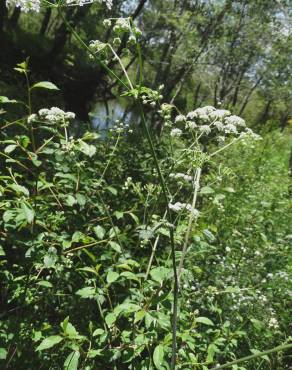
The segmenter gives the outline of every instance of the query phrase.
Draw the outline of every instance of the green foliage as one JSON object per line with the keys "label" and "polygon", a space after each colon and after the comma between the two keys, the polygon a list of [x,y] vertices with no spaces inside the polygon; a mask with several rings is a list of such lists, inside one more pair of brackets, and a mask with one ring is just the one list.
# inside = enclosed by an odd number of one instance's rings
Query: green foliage
{"label": "green foliage", "polygon": [[[289,275],[291,271],[291,201],[289,197],[290,178],[288,168],[291,133],[288,128],[283,134],[275,131],[265,135],[262,140],[246,128],[243,120],[227,111],[219,111],[211,106],[175,116],[179,108],[174,104],[161,103],[180,80],[170,78],[169,85],[175,85],[164,94],[162,85],[156,90],[146,86],[142,72],[143,63],[139,42],[141,34],[131,18],[114,19],[113,32],[123,37],[106,43],[96,41],[87,46],[64,18],[65,27],[81,45],[122,87],[131,104],[139,106],[145,138],[137,124],[131,128],[119,122],[103,135],[79,123],[78,131],[74,127],[75,114],[56,108],[34,109],[39,90],[59,90],[54,83],[46,81],[30,84],[29,59],[14,68],[27,86],[27,101],[0,96],[0,102],[8,111],[2,113],[0,145],[0,282],[1,286],[0,359],[4,366],[19,369],[25,368],[104,369],[152,370],[157,369],[191,369],[206,370],[231,361],[234,369],[266,369],[281,370],[289,363],[284,351],[289,340]],[[183,76],[192,69],[185,61],[195,59],[201,47],[205,48],[204,23],[210,18],[209,31],[215,39],[220,36],[229,40],[242,14],[228,2],[198,5],[195,26],[186,41],[157,52],[162,65],[169,58],[169,69],[163,71],[159,68],[145,76],[158,82],[171,71]],[[158,22],[165,10],[167,14],[167,31],[173,39],[186,32],[193,21],[192,5],[178,18],[164,1],[153,5],[161,5]],[[241,72],[241,55],[239,51],[223,47],[219,64],[227,75],[220,82],[224,102],[224,84],[232,82],[233,76]],[[252,17],[253,6],[248,6],[247,27],[237,33],[251,32],[257,20]],[[124,61],[137,52],[138,69],[126,71]],[[105,63],[117,62],[124,74],[121,78]],[[152,126],[153,117],[159,122],[160,130],[153,135]],[[16,101],[20,113],[15,120],[10,120]],[[226,31],[221,22],[226,15],[231,24]],[[147,9],[146,24],[152,21],[153,9]],[[258,353],[284,343],[280,350]],[[240,39],[238,44],[247,48],[248,40]],[[234,361],[248,355],[248,362]],[[244,64],[248,69],[252,64],[249,59]],[[150,57],[154,48],[144,52]],[[267,11],[267,25],[272,15]],[[253,38],[255,48],[260,42]],[[82,12],[72,12],[82,18]],[[122,44],[122,56],[117,55]]]}

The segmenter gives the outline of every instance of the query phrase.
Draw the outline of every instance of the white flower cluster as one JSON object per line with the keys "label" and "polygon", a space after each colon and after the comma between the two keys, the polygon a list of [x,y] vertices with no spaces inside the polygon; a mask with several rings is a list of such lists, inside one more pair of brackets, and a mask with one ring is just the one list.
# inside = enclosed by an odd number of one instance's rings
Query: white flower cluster
{"label": "white flower cluster", "polygon": [[171,178],[178,179],[182,179],[186,181],[192,181],[193,179],[193,177],[185,174],[183,173],[172,173],[169,175]]}
{"label": "white flower cluster", "polygon": [[40,118],[40,119],[44,120],[48,123],[53,124],[57,124],[57,123],[65,125],[71,120],[75,119],[75,113],[71,112],[66,112],[61,109],[57,107],[52,107],[49,109],[44,108],[39,110],[38,114]]}
{"label": "white flower cluster", "polygon": [[108,52],[107,54],[108,49],[108,45],[98,40],[91,40],[89,44],[89,48],[91,52],[91,53],[89,56],[91,59],[95,59],[94,58],[92,54],[96,54],[99,53],[99,57],[102,58],[107,64]]}
{"label": "white flower cluster", "polygon": [[180,212],[181,210],[185,210],[185,209],[191,213],[197,218],[199,215],[199,211],[197,209],[193,208],[191,204],[187,203],[176,202],[175,204],[169,203],[169,209],[170,209],[176,212]]}
{"label": "white flower cluster", "polygon": [[125,32],[129,32],[131,31],[131,27],[130,20],[129,18],[118,18],[116,21],[114,28],[113,27],[114,32],[119,33]]}
{"label": "white flower cluster", "polygon": [[41,4],[40,0],[7,0],[6,3],[8,7],[20,7],[23,12],[27,12],[31,11],[38,12],[40,11],[40,4]]}
{"label": "white flower cluster", "polygon": [[[177,115],[175,118],[175,124],[184,124],[185,128],[191,130],[197,130],[202,135],[208,135],[212,133],[212,132],[216,133],[218,141],[222,143],[227,135],[239,135],[240,138],[252,137],[254,139],[259,139],[261,136],[254,134],[252,130],[247,128],[244,120],[240,116],[232,115],[229,110],[221,109],[217,109],[212,106],[204,106],[206,107],[198,108],[189,112],[186,116],[181,114]],[[176,132],[174,128],[171,132],[171,136],[174,136],[172,132]]]}
{"label": "white flower cluster", "polygon": [[[20,7],[23,12],[27,12],[31,11],[38,12],[40,11],[41,1],[42,0],[7,0],[6,2],[7,6],[14,7],[12,6],[19,7]],[[73,6],[76,5],[81,6],[92,3],[95,1],[93,0],[65,0],[64,3],[69,6]],[[105,3],[108,9],[112,9],[113,1],[111,0],[98,0],[99,3]]]}
{"label": "white flower cluster", "polygon": [[178,129],[179,128],[175,128],[171,130],[170,135],[172,137],[180,137],[182,134],[182,130]]}
{"label": "white flower cluster", "polygon": [[274,329],[278,329],[279,327],[279,325],[277,319],[275,317],[271,317],[269,320],[268,324],[269,328]]}
{"label": "white flower cluster", "polygon": [[129,124],[126,124],[118,120],[115,121],[115,126],[110,129],[109,132],[112,133],[116,133],[120,134],[128,132],[129,133],[133,133],[133,130],[131,129]]}

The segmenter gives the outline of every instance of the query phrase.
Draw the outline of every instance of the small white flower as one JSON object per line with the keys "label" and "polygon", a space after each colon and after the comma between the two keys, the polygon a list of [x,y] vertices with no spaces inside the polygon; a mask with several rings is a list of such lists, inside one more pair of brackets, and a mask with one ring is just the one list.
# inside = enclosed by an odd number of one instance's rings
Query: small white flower
{"label": "small white flower", "polygon": [[216,109],[216,110],[210,113],[210,117],[212,120],[216,119],[218,119],[216,120],[221,119],[230,115],[231,115],[231,112],[229,110],[221,109]]}
{"label": "small white flower", "polygon": [[182,134],[182,130],[178,129],[179,128],[175,128],[173,129],[172,129],[170,133],[171,137],[180,137]]}
{"label": "small white flower", "polygon": [[222,122],[218,121],[215,121],[213,125],[220,131],[223,131],[224,130],[224,126]]}
{"label": "small white flower", "polygon": [[236,126],[234,124],[230,123],[229,123],[225,125],[224,129],[225,133],[229,133],[236,134],[238,133],[237,130]]}
{"label": "small white flower", "polygon": [[200,132],[204,134],[209,134],[211,132],[211,128],[207,125],[203,125],[199,127]]}
{"label": "small white flower", "polygon": [[37,115],[35,114],[31,114],[28,118],[28,123],[32,123],[36,121],[37,119]]}
{"label": "small white flower", "polygon": [[185,204],[180,202],[176,202],[175,204],[169,203],[169,209],[174,210],[172,211],[178,212],[185,208]]}
{"label": "small white flower", "polygon": [[183,173],[171,173],[169,176],[172,178],[178,179],[182,179],[186,181],[192,181],[193,179],[193,177],[185,174]]}
{"label": "small white flower", "polygon": [[242,118],[235,115],[231,115],[231,116],[225,118],[225,124],[231,124],[237,126],[245,127],[246,126],[245,122]]}
{"label": "small white flower", "polygon": [[110,27],[111,25],[111,20],[110,19],[106,19],[103,21],[103,25],[106,27]]}
{"label": "small white flower", "polygon": [[188,129],[192,130],[194,129],[197,128],[197,124],[195,122],[191,121],[187,121],[186,124],[186,128],[190,128]]}
{"label": "small white flower", "polygon": [[175,119],[175,123],[185,122],[186,121],[186,117],[183,115],[177,115]]}

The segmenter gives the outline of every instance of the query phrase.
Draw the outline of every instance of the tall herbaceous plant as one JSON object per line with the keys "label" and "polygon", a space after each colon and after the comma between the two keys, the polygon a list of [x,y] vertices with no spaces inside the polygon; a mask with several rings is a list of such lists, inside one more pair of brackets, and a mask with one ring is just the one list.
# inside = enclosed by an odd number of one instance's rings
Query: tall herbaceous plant
{"label": "tall herbaceous plant", "polygon": [[[45,107],[35,112],[32,105],[38,89],[59,90],[53,83],[45,81],[34,83],[30,81],[29,61],[18,64],[15,70],[23,76],[27,84],[27,99],[23,102],[1,97],[1,101],[7,108],[12,104],[21,104],[26,111],[24,116],[1,126],[1,154],[4,170],[1,179],[1,207],[3,214],[1,237],[12,250],[0,249],[4,257],[6,253],[12,262],[11,272],[7,271],[4,278],[6,284],[14,287],[3,315],[5,320],[15,314],[15,320],[4,334],[5,323],[1,330],[4,345],[0,353],[1,357],[12,363],[22,353],[18,343],[29,339],[32,343],[30,353],[48,368],[85,369],[208,369],[211,365],[221,369],[218,358],[234,358],[220,355],[220,331],[211,319],[205,316],[206,309],[190,310],[190,299],[184,292],[197,273],[196,279],[204,278],[204,271],[192,264],[197,252],[196,245],[200,242],[199,231],[203,228],[207,240],[214,238],[212,231],[205,227],[206,217],[202,195],[212,193],[212,188],[201,185],[220,155],[237,145],[250,146],[262,139],[246,126],[245,121],[228,110],[207,106],[181,113],[175,105],[164,101],[163,84],[155,90],[143,85],[143,58],[140,45],[143,35],[131,18],[108,18],[103,21],[104,28],[112,31],[108,41],[99,40],[85,41],[66,20],[64,8],[76,6],[86,6],[90,1],[68,1],[52,3],[48,1],[10,1],[6,4],[19,6],[26,12],[40,12],[44,6],[56,9],[74,38],[87,52],[89,58],[103,68],[111,79],[119,85],[120,94],[128,99],[139,112],[139,122],[134,125],[117,122],[104,139],[98,133],[90,130],[78,138],[70,126],[76,115],[56,107]],[[251,360],[292,346],[285,343],[265,353],[256,352],[249,356]],[[133,144],[141,126],[147,146],[138,148]],[[238,328],[229,338],[235,348],[241,335]],[[159,133],[153,134],[153,116],[159,124]],[[126,175],[131,167],[137,170],[137,179]],[[128,56],[137,59],[135,67],[128,67]],[[223,324],[224,336],[229,330],[231,319]],[[229,366],[236,370],[242,361],[236,359]],[[101,3],[109,9],[113,6],[112,1],[102,0]],[[273,316],[269,321],[271,325],[277,325],[277,321]],[[19,261],[21,256],[26,260],[22,266]]]}

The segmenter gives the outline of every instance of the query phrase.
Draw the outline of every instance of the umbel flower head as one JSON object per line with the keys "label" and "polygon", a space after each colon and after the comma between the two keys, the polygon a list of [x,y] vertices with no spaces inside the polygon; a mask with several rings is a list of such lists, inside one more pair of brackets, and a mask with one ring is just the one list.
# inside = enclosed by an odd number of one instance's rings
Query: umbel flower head
{"label": "umbel flower head", "polygon": [[[24,12],[30,12],[28,11],[39,12],[40,10],[41,4],[41,0],[7,0],[6,3],[8,7],[19,7]],[[78,6],[82,6],[86,4],[89,4],[94,2],[94,0],[64,0],[64,4],[71,6],[77,5]],[[113,1],[111,0],[96,0],[100,3],[105,3],[108,9],[112,8]]]}
{"label": "umbel flower head", "polygon": [[[179,114],[181,115],[176,116],[174,122],[177,124],[184,124],[186,130],[190,130],[199,134],[199,136],[207,136],[211,134],[218,136],[218,142],[224,142],[225,137],[232,135],[242,138],[249,136],[257,140],[258,135],[254,134],[251,129],[246,128],[246,123],[241,117],[231,114],[230,110],[220,109],[210,106],[206,106],[190,111],[186,116]],[[176,134],[177,128],[173,128],[170,133],[171,136],[181,136]]]}

